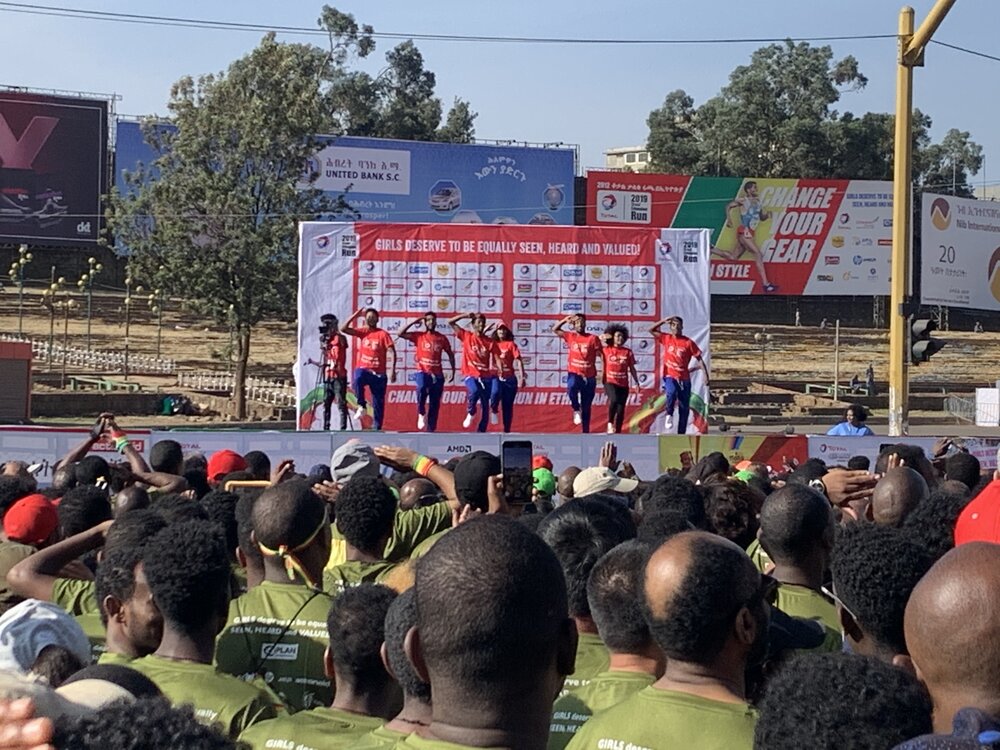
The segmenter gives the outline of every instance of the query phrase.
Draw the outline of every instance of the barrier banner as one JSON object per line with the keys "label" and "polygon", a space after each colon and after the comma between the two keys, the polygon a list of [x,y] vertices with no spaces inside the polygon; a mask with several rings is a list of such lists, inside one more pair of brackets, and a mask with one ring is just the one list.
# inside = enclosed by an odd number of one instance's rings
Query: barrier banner
{"label": "barrier banner", "polygon": [[885,436],[853,436],[841,437],[825,436],[809,436],[808,456],[822,459],[828,466],[846,466],[851,456],[862,455],[868,457],[871,463],[871,469],[874,470],[875,464],[882,447],[899,443],[920,446],[929,457],[937,437],[928,437],[908,436],[896,438]]}
{"label": "barrier banner", "polygon": [[780,472],[784,464],[791,460],[802,462],[810,456],[808,442],[805,435],[746,435],[742,434],[714,435],[682,436],[661,435],[659,444],[660,452],[659,468],[662,473],[670,469],[679,469],[686,472],[701,458],[713,452],[722,452],[729,462],[734,465],[745,460],[762,463],[769,466],[776,472]]}
{"label": "barrier banner", "polygon": [[712,177],[642,173],[589,171],[587,175],[587,223],[592,226],[707,227],[711,230],[711,290],[712,294],[849,295],[888,295],[889,263],[892,226],[892,183],[880,181]]}
{"label": "barrier banner", "polygon": [[[42,464],[35,476],[40,486],[48,486],[52,483],[53,466],[74,447],[83,442],[89,435],[89,429],[32,427],[28,426],[0,427],[0,463],[8,461],[23,461],[29,464]],[[131,429],[127,432],[134,448],[147,460],[152,436],[149,430]],[[113,441],[101,440],[92,447],[90,454],[97,455],[111,463],[125,459],[115,450]]]}
{"label": "barrier banner", "polygon": [[[398,381],[388,384],[384,430],[407,431],[417,428],[415,345],[395,337],[404,325],[432,311],[438,315],[438,332],[448,335],[460,372],[463,349],[446,323],[451,316],[481,311],[491,325],[503,322],[509,327],[526,364],[526,386],[516,394],[512,430],[537,433],[576,432],[566,389],[567,352],[565,344],[550,328],[567,314],[586,314],[586,332],[600,335],[612,321],[627,325],[642,389],[631,393],[626,414],[628,432],[646,432],[663,405],[658,348],[648,327],[669,314],[684,318],[684,333],[695,341],[709,363],[708,231],[702,230],[668,230],[577,227],[307,222],[300,225],[299,350],[296,366],[299,429],[320,429],[324,388],[318,367],[307,363],[321,361],[320,316],[332,312],[343,324],[357,309],[372,307],[381,314],[379,326],[393,336],[397,357]],[[445,385],[438,430],[461,432],[468,397],[459,372],[454,382]],[[695,370],[688,432],[707,430],[707,393],[702,372]],[[591,429],[603,432],[607,421],[606,397],[599,377]],[[349,337],[348,371],[357,364],[358,338]],[[372,426],[370,410],[353,429]],[[336,412],[330,422],[335,430],[340,425]],[[352,411],[357,400],[349,395]]]}

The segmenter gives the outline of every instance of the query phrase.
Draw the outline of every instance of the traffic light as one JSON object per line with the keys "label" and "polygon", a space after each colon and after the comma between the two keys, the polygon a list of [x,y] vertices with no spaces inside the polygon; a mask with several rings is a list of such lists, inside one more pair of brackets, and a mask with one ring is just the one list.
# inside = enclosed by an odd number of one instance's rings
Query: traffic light
{"label": "traffic light", "polygon": [[931,318],[919,318],[913,317],[911,321],[910,330],[910,358],[913,365],[928,361],[930,357],[942,349],[946,342],[930,337],[938,326]]}

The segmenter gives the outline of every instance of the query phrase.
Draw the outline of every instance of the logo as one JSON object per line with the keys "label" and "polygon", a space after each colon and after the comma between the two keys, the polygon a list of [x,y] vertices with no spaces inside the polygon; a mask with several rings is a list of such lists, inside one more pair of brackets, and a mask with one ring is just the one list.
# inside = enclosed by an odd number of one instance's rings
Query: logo
{"label": "logo", "polygon": [[77,224],[76,229],[77,233],[82,235],[91,234],[91,221],[82,221]]}
{"label": "logo", "polygon": [[854,246],[860,246],[869,247],[873,245],[873,240],[869,237],[854,237]]}
{"label": "logo", "polygon": [[339,243],[341,257],[356,257],[357,253],[358,243],[357,235],[351,234],[344,234],[340,236]]}
{"label": "logo", "polygon": [[873,263],[877,262],[877,259],[873,257],[864,257],[861,255],[855,255],[852,260],[854,265],[859,266],[865,263]]}
{"label": "logo", "polygon": [[439,310],[447,310],[449,306],[449,299],[438,299],[436,304]]}
{"label": "logo", "polygon": [[445,453],[467,454],[472,452],[472,445],[449,445],[446,449]]}
{"label": "logo", "polygon": [[891,228],[893,225],[893,218],[883,219],[883,227],[887,228]]}
{"label": "logo", "polygon": [[844,244],[844,237],[841,235],[836,235],[832,237],[831,242],[832,246],[836,248],[841,248]]}
{"label": "logo", "polygon": [[298,657],[299,645],[292,643],[265,643],[261,645],[261,659],[268,660],[295,661]]}
{"label": "logo", "polygon": [[319,249],[324,249],[329,246],[330,238],[326,235],[317,237],[315,241],[316,245]]}
{"label": "logo", "polygon": [[990,284],[991,292],[996,299],[1000,302],[1000,246],[992,252],[988,265],[988,277]]}
{"label": "logo", "polygon": [[816,276],[816,280],[824,282],[832,282],[835,278],[831,275],[820,274]]}
{"label": "logo", "polygon": [[849,224],[850,220],[850,215],[847,213],[842,213],[839,217],[839,221],[840,225],[845,227]]}
{"label": "logo", "polygon": [[430,271],[430,268],[428,264],[410,264],[408,268],[408,273],[416,275],[429,275]]}
{"label": "logo", "polygon": [[672,250],[672,245],[668,242],[663,242],[657,239],[656,244],[657,250],[660,256],[664,258],[669,257]]}
{"label": "logo", "polygon": [[15,137],[6,119],[0,115],[0,162],[5,168],[31,170],[36,158],[48,140],[60,119],[55,117],[35,116],[22,131],[19,138]]}
{"label": "logo", "polygon": [[831,265],[839,265],[841,260],[840,256],[824,256],[824,265],[830,266]]}
{"label": "logo", "polygon": [[682,247],[682,261],[685,263],[698,263],[698,243],[691,241],[684,241]]}
{"label": "logo", "polygon": [[592,312],[598,313],[603,311],[603,302],[599,301],[590,301],[590,307]]}
{"label": "logo", "polygon": [[604,195],[601,201],[602,208],[607,211],[614,209],[617,204],[617,200],[613,194],[608,193]]}
{"label": "logo", "polygon": [[892,239],[882,238],[877,241],[878,246],[886,246],[891,247],[892,243]]}
{"label": "logo", "polygon": [[415,280],[413,286],[414,290],[418,291],[422,289],[424,285],[423,281],[419,280]]}
{"label": "logo", "polygon": [[875,267],[871,267],[869,271],[869,277],[870,279],[874,279],[877,275],[877,270]]}
{"label": "logo", "polygon": [[850,272],[845,272],[842,277],[844,281],[850,281],[859,279],[859,277],[854,274]]}
{"label": "logo", "polygon": [[941,231],[945,231],[949,228],[951,221],[950,203],[943,197],[938,197],[932,203],[930,209],[931,220],[934,227]]}

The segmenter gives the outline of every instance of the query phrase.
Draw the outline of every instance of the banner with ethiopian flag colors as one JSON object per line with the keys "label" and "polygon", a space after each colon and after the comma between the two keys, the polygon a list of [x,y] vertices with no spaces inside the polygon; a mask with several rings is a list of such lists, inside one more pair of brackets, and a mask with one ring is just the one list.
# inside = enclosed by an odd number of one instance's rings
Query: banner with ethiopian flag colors
{"label": "banner with ethiopian flag colors", "polygon": [[758,295],[850,295],[871,296],[888,294],[892,223],[892,183],[879,181],[736,177],[695,177],[669,174],[590,171],[587,176],[587,222],[589,226],[650,227],[708,227],[711,233],[711,293],[716,294]]}

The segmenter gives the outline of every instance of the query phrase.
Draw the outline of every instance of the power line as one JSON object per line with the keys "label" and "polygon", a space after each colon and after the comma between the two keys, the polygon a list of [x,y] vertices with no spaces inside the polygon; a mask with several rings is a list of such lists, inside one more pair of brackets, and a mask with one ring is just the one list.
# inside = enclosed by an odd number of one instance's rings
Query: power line
{"label": "power line", "polygon": [[931,38],[931,42],[940,46],[989,60],[1000,62],[1000,57],[948,43]]}
{"label": "power line", "polygon": [[[823,36],[784,37],[679,39],[633,39],[501,36],[388,32],[372,32],[373,37],[387,39],[456,42],[640,46],[751,44],[780,43],[787,40],[817,42],[883,40],[897,38],[892,34],[866,34]],[[289,34],[316,36],[327,36],[328,32],[322,29],[294,26],[257,24],[204,19],[137,14],[10,2],[0,2],[0,11],[47,16],[52,16],[169,27],[252,32],[279,32]]]}

